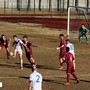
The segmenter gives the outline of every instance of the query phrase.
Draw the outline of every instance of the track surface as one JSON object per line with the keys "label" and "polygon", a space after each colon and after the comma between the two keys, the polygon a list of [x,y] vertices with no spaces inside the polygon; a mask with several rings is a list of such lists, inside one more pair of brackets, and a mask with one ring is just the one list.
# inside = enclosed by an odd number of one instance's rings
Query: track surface
{"label": "track surface", "polygon": [[[18,22],[23,23],[33,23],[42,25],[42,26],[51,28],[62,29],[66,30],[67,28],[67,18],[61,18],[60,17],[61,14],[56,14],[52,14],[52,17],[51,14],[42,14],[44,15],[40,14],[0,14],[0,21],[10,22],[15,23],[20,23]],[[70,25],[70,29],[73,30],[78,30],[79,29],[81,24],[84,23],[87,25],[87,22],[85,20],[79,19],[71,19]],[[66,16],[67,17],[67,14],[62,14],[63,15],[61,16]],[[56,17],[53,17],[54,16]]]}

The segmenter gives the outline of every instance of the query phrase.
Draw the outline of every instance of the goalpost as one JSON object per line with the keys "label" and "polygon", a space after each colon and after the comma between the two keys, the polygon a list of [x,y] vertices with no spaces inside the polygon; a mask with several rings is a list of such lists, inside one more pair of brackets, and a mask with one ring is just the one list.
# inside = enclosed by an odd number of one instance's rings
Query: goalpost
{"label": "goalpost", "polygon": [[83,22],[89,30],[90,28],[90,8],[84,7],[73,6],[69,6],[68,9],[68,14],[67,27],[67,36],[71,35],[70,34],[70,31],[74,31],[79,30],[80,27]]}

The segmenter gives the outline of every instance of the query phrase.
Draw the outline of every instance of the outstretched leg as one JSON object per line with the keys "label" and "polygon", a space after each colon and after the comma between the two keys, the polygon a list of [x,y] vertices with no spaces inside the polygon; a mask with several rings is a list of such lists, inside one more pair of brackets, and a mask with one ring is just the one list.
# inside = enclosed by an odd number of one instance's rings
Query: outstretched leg
{"label": "outstretched leg", "polygon": [[74,73],[76,72],[73,72],[71,73],[73,77],[74,77],[77,82],[78,84],[79,82],[79,80],[76,74]]}
{"label": "outstretched leg", "polygon": [[36,64],[34,58],[30,58],[30,61],[32,65],[35,65]]}

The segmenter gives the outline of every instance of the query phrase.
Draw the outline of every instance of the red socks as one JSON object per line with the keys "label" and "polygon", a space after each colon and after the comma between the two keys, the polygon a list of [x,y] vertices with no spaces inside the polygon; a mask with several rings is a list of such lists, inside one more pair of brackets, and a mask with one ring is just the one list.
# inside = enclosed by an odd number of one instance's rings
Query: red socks
{"label": "red socks", "polygon": [[73,72],[74,73],[71,73],[76,80],[78,81],[78,79],[77,75]]}
{"label": "red socks", "polygon": [[[77,83],[79,83],[79,80],[76,74],[74,73],[75,72],[71,73],[73,77],[77,80]],[[70,73],[67,73],[67,83],[70,83]]]}
{"label": "red socks", "polygon": [[67,73],[67,83],[70,83],[70,73]]}

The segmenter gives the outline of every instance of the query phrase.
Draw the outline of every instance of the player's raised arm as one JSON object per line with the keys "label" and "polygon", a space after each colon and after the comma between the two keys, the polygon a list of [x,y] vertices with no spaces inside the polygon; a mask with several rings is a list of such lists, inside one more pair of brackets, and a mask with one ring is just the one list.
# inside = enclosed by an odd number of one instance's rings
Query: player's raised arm
{"label": "player's raised arm", "polygon": [[29,49],[26,44],[23,43],[22,45],[27,49],[28,52],[29,50]]}

